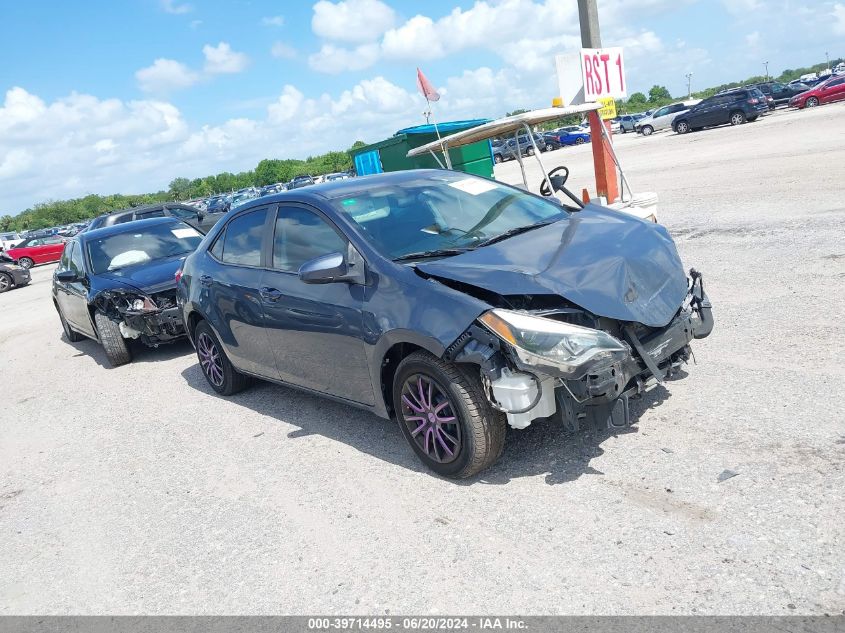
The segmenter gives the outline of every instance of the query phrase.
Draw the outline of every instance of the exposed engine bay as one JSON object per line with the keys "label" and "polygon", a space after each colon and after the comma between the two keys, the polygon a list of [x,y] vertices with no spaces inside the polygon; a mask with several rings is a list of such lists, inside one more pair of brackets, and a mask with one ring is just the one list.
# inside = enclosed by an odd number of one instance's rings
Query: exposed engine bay
{"label": "exposed engine bay", "polygon": [[96,296],[93,303],[96,309],[118,324],[123,337],[129,339],[139,339],[146,345],[154,347],[177,340],[185,335],[185,328],[176,299],[176,288],[146,295],[133,290],[106,290]]}
{"label": "exposed engine bay", "polygon": [[690,341],[708,336],[713,328],[712,307],[704,291],[701,273],[690,270],[686,297],[669,323],[659,328],[597,316],[558,297],[548,295],[504,297],[484,291],[484,299],[497,308],[485,313],[446,350],[445,359],[457,362],[478,364],[489,402],[505,414],[511,427],[521,429],[527,427],[533,420],[558,415],[570,429],[577,430],[582,422],[619,427],[630,425],[628,401],[675,374],[692,356]]}

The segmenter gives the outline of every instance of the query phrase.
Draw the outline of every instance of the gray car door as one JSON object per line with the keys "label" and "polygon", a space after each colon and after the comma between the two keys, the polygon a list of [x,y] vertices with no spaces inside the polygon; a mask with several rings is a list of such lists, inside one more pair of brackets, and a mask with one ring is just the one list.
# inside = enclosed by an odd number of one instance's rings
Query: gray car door
{"label": "gray car door", "polygon": [[271,259],[263,274],[260,291],[270,345],[275,355],[279,378],[283,381],[371,406],[374,402],[372,382],[366,358],[362,331],[364,286],[347,283],[307,284],[300,280],[298,272],[302,264],[317,257],[338,252],[347,253],[348,242],[339,230],[316,209],[296,204],[279,205],[274,227]]}
{"label": "gray car door", "polygon": [[90,337],[95,337],[95,331],[91,321],[87,298],[88,284],[83,260],[82,245],[75,241],[68,244],[66,250],[67,260],[63,257],[59,266],[66,265],[66,269],[74,272],[77,276],[77,281],[58,284],[60,288],[58,295],[63,314],[68,322],[72,325],[74,329]]}
{"label": "gray car door", "polygon": [[262,252],[265,236],[268,207],[262,207],[238,215],[231,219],[207,252],[210,256],[198,281],[202,289],[202,304],[212,322],[228,356],[237,369],[256,375],[273,379],[277,378],[275,358],[268,346],[268,340],[264,328],[264,315],[259,290],[264,261]]}

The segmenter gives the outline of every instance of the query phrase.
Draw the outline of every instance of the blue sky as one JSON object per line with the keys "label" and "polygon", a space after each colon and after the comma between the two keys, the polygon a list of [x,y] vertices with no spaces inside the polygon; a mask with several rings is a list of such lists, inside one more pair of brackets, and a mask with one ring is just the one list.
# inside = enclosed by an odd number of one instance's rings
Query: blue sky
{"label": "blue sky", "polygon": [[[427,1],[367,0],[292,2],[261,0],[133,0],[62,3],[44,0],[6,1],[0,10],[5,35],[0,41],[0,193],[0,214],[16,213],[35,203],[89,193],[140,192],[165,188],[171,178],[250,169],[262,158],[300,157],[349,146],[355,139],[374,141],[421,121],[424,103],[415,88],[415,67],[420,66],[444,96],[436,108],[440,119],[500,116],[510,109],[547,106],[557,92],[553,56],[579,48],[576,0]],[[604,45],[625,46],[629,87],[638,91],[660,83],[676,95],[686,92],[684,73],[692,71],[694,89],[762,73],[765,60],[773,73],[822,61],[827,50],[832,57],[845,56],[845,0],[797,2],[778,0],[598,0]]]}

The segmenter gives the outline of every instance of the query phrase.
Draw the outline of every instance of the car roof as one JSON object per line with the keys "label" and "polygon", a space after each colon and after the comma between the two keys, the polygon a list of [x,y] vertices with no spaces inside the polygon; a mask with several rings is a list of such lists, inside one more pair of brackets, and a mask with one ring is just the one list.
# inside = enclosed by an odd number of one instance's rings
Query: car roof
{"label": "car roof", "polygon": [[[417,180],[422,177],[430,177],[446,173],[452,174],[461,173],[453,170],[427,169],[415,169],[360,176],[348,179],[329,181],[307,187],[264,196],[237,208],[237,213],[269,204],[292,201],[319,203],[338,198],[354,195],[385,184],[394,185],[406,183]],[[473,174],[464,174],[468,177],[473,177]]]}
{"label": "car roof", "polygon": [[104,227],[78,234],[77,238],[81,241],[85,241],[107,237],[118,234],[131,232],[157,225],[178,224],[184,224],[180,219],[169,217],[157,217],[116,224],[106,227]]}

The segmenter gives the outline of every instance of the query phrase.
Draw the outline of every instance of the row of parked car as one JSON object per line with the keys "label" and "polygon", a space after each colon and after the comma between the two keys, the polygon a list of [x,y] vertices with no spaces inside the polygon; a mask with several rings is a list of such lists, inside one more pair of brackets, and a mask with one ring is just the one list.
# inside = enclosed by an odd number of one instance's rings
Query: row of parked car
{"label": "row of parked car", "polygon": [[[502,452],[507,424],[516,429],[552,416],[577,429],[580,420],[619,427],[630,424],[628,399],[673,373],[691,356],[690,341],[709,335],[714,323],[698,272],[688,278],[666,229],[593,204],[573,206],[470,174],[438,170],[411,170],[369,176],[367,183],[334,182],[249,201],[215,224],[206,234],[175,214],[133,219],[82,232],[65,243],[53,280],[52,299],[67,340],[90,338],[101,344],[112,366],[131,362],[135,341],[154,347],[187,337],[195,347],[199,368],[211,390],[228,397],[260,379],[310,391],[396,420],[413,451],[428,468],[443,476],[468,477],[493,464]],[[634,285],[641,299],[630,297]]]}
{"label": "row of parked car", "polygon": [[811,81],[812,85],[801,82],[786,84],[772,81],[755,84],[741,88],[728,89],[704,100],[684,100],[642,114],[626,115],[618,118],[614,130],[622,133],[634,131],[648,137],[659,130],[670,129],[681,134],[711,126],[727,124],[736,125],[755,120],[780,106],[786,106],[798,108],[812,107],[845,99],[845,72],[841,74],[833,74],[819,80]]}
{"label": "row of parked car", "polygon": [[526,134],[521,135],[516,138],[498,139],[491,141],[491,150],[494,162],[498,164],[510,160],[517,159],[517,154],[531,156],[535,154],[535,147],[542,152],[553,151],[565,146],[580,145],[589,143],[591,139],[589,129],[583,126],[563,126],[543,133],[534,133],[531,138]]}

